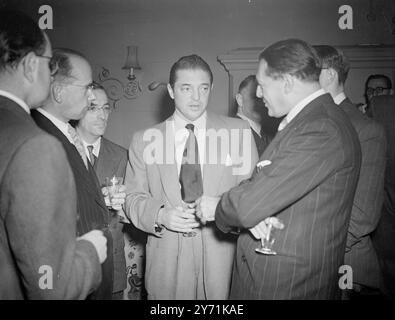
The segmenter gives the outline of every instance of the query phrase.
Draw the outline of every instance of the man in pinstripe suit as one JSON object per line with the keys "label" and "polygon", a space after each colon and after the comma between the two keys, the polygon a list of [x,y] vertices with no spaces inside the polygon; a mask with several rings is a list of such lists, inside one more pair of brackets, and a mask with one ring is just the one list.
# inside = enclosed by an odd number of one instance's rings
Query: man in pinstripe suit
{"label": "man in pinstripe suit", "polygon": [[327,45],[315,47],[322,64],[322,68],[319,80],[323,89],[332,95],[335,102],[349,117],[357,133],[361,145],[362,159],[360,174],[352,210],[346,245],[345,264],[350,265],[353,271],[353,289],[344,291],[346,298],[352,298],[364,295],[379,296],[380,278],[380,271],[377,254],[372,244],[371,235],[376,228],[381,215],[381,209],[383,201],[384,183],[384,175],[386,160],[386,142],[384,130],[382,126],[361,113],[344,94],[344,86],[349,70],[349,63],[343,53],[338,49]]}
{"label": "man in pinstripe suit", "polygon": [[263,51],[259,58],[257,96],[263,99],[271,117],[285,116],[274,139],[262,155],[252,178],[224,194],[217,207],[215,218],[217,226],[224,232],[230,231],[232,227],[255,230],[254,234],[262,235],[260,226],[265,224],[265,218],[275,217],[281,220],[285,227],[278,232],[273,247],[277,255],[263,255],[254,250],[261,245],[247,229],[239,235],[230,299],[334,299],[340,296],[338,283],[339,267],[343,264],[348,225],[360,167],[361,153],[357,135],[347,115],[334,105],[332,98],[321,89],[318,80],[321,68],[314,49],[302,40],[290,39],[275,43]]}

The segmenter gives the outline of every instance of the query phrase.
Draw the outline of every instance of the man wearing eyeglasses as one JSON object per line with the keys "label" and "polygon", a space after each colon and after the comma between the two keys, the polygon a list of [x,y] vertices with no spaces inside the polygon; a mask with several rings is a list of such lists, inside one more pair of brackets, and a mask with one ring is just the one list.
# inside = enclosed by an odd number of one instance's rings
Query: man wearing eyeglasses
{"label": "man wearing eyeglasses", "polygon": [[[112,237],[109,229],[110,215],[105,202],[94,170],[87,158],[81,140],[73,127],[69,124],[69,120],[78,120],[82,118],[94,97],[92,89],[92,73],[90,65],[83,55],[73,50],[67,49],[54,49],[52,63],[56,66],[51,87],[50,94],[42,106],[31,114],[38,126],[61,141],[65,150],[75,178],[77,190],[77,209],[79,217],[77,224],[77,233],[81,234],[94,229],[102,229],[107,239],[107,260],[102,266],[102,282],[99,288],[90,298],[97,299],[112,299],[113,260],[112,249]],[[123,204],[123,199],[119,199],[119,205]]]}
{"label": "man wearing eyeglasses", "polygon": [[365,94],[366,104],[362,105],[360,108],[361,111],[371,117],[372,116],[371,103],[372,98],[376,96],[391,95],[392,93],[392,84],[390,79],[388,76],[381,74],[373,74],[368,77],[365,83]]}
{"label": "man wearing eyeglasses", "polygon": [[30,110],[38,107],[46,98],[49,92],[51,73],[48,63],[52,55],[50,42],[46,34],[40,30],[35,22],[23,14],[12,11],[0,11],[0,212],[0,300],[17,299],[83,299],[100,285],[101,275],[100,265],[106,258],[106,240],[101,231],[95,230],[83,235],[76,241],[76,187],[64,149],[58,141],[38,128],[30,116]]}
{"label": "man wearing eyeglasses", "polygon": [[[103,137],[112,108],[109,103],[105,89],[99,84],[95,84],[93,92],[95,97],[88,108],[86,113],[76,124],[76,129],[79,135],[82,139],[86,154],[96,173],[101,186],[105,185],[105,181],[106,177],[120,177],[124,178],[126,169],[128,155],[127,150],[120,146]],[[125,244],[123,231],[126,232],[128,237],[130,233],[144,239],[142,232],[126,223],[125,225],[124,215],[121,210],[115,211],[112,212],[112,218],[110,224],[110,229],[113,239],[114,272],[113,283],[113,300],[119,300],[123,298],[123,292],[127,285],[126,272],[126,265],[124,249]],[[133,259],[140,264],[139,269],[142,269],[142,260],[140,256]],[[141,243],[136,245],[144,246]]]}

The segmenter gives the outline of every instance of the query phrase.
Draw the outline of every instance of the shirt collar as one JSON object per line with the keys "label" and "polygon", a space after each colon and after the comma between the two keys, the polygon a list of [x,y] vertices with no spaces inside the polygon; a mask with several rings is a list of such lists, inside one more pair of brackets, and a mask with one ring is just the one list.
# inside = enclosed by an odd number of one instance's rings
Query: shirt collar
{"label": "shirt collar", "polygon": [[174,113],[173,117],[175,126],[175,132],[179,131],[180,130],[185,129],[185,127],[188,123],[192,123],[195,127],[195,133],[197,129],[200,130],[205,130],[206,127],[207,113],[206,111],[197,119],[193,121],[188,121],[183,118],[178,110],[177,109]]}
{"label": "shirt collar", "polygon": [[85,142],[85,140],[80,136],[86,152],[88,156],[89,152],[89,151],[87,147],[91,145],[93,146],[93,150],[92,151],[95,156],[98,157],[99,155],[101,144],[101,137],[100,137],[93,143],[89,143]]}
{"label": "shirt collar", "polygon": [[26,103],[21,99],[15,95],[7,91],[1,90],[0,88],[0,95],[6,97],[11,100],[18,104],[21,107],[29,114],[30,114],[30,109]]}
{"label": "shirt collar", "polygon": [[338,105],[346,99],[346,96],[344,92],[342,92],[340,93],[336,96],[333,98],[334,102]]}
{"label": "shirt collar", "polygon": [[69,122],[64,122],[60,120],[54,116],[44,109],[42,108],[38,108],[37,111],[39,112],[54,124],[67,138],[73,145],[74,143],[68,131]]}
{"label": "shirt collar", "polygon": [[243,113],[239,112],[238,111],[237,116],[244,120],[248,122],[251,128],[260,136],[261,136],[261,125],[253,120],[244,115]]}
{"label": "shirt collar", "polygon": [[319,89],[305,98],[303,99],[293,107],[287,115],[280,124],[278,130],[281,131],[285,126],[284,124],[282,127],[282,123],[289,124],[304,108],[306,106],[312,101],[322,95],[326,93],[323,89]]}

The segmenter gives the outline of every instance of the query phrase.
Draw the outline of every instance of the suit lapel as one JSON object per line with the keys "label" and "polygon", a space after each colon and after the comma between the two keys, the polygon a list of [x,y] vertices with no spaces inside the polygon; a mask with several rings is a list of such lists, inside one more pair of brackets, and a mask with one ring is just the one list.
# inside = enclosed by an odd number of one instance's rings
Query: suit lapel
{"label": "suit lapel", "polygon": [[172,117],[160,124],[159,129],[162,134],[163,140],[163,163],[157,164],[158,168],[160,174],[164,192],[169,200],[172,206],[178,206],[182,202],[177,166],[175,158],[174,130],[172,123]]}
{"label": "suit lapel", "polygon": [[219,129],[224,128],[221,124],[219,120],[214,114],[207,112],[206,132],[205,155],[205,162],[203,166],[203,186],[204,194],[217,194],[217,190],[222,177],[224,172],[224,165],[222,164],[221,153],[220,138],[217,144],[216,157],[216,162],[210,165],[209,140],[207,133],[208,130],[215,130],[217,133]]}

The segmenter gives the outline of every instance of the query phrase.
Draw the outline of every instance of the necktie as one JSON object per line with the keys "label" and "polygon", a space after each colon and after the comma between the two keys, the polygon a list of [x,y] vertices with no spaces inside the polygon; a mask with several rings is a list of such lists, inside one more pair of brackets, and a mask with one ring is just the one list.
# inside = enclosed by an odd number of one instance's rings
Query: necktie
{"label": "necktie", "polygon": [[92,165],[93,167],[94,165],[96,160],[96,156],[93,154],[93,150],[94,146],[92,145],[88,145],[87,147],[89,154],[89,159]]}
{"label": "necktie", "polygon": [[188,203],[193,202],[200,197],[203,193],[203,187],[201,170],[199,160],[199,154],[197,141],[196,137],[194,133],[194,124],[187,124],[185,128],[189,130],[189,135],[184,149],[181,167],[179,180],[181,185],[181,194],[183,201]]}
{"label": "necktie", "polygon": [[79,153],[86,167],[87,168],[88,168],[87,159],[83,144],[75,129],[69,124],[68,125],[68,132],[70,135],[74,144],[74,145]]}

